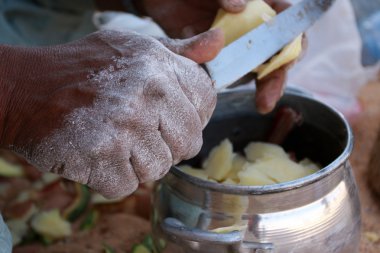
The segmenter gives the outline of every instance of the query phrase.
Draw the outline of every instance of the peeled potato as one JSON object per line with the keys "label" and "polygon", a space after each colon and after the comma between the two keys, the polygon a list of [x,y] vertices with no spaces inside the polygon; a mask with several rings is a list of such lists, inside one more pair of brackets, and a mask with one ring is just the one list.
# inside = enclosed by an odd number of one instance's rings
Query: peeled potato
{"label": "peeled potato", "polygon": [[221,183],[223,184],[236,185],[237,183],[233,180],[229,178],[228,178]]}
{"label": "peeled potato", "polygon": [[277,158],[281,158],[288,159],[288,155],[287,154],[281,146],[269,143],[259,142],[251,142],[244,150],[247,158],[250,162],[254,162],[258,160]]}
{"label": "peeled potato", "polygon": [[258,74],[257,78],[260,80],[275,70],[289,63],[298,58],[302,51],[302,35],[300,35],[290,44],[283,48],[281,52],[277,55],[271,58],[269,62],[265,64],[263,64],[256,69],[256,71]]}
{"label": "peeled potato", "polygon": [[7,177],[22,177],[24,174],[24,172],[21,166],[8,163],[8,162],[1,158],[0,159],[0,176]]}
{"label": "peeled potato", "polygon": [[[249,166],[249,169],[252,171],[256,170],[260,172],[265,175],[276,183],[280,183],[295,180],[303,177],[309,174],[301,165],[294,162],[289,159],[274,158],[272,159],[264,160],[254,163]],[[241,176],[239,180],[242,180]]]}
{"label": "peeled potato", "polygon": [[204,162],[203,167],[205,169],[206,173],[210,178],[215,180],[220,181],[225,178],[227,174],[231,171],[232,167],[232,163],[234,154],[233,153],[233,148],[231,143],[228,139],[224,139],[219,146],[213,148],[208,157],[206,161]]}
{"label": "peeled potato", "polygon": [[225,38],[225,44],[226,46],[240,37],[249,31],[265,22],[268,18],[275,17],[276,13],[268,4],[261,0],[252,0],[254,1],[249,1],[244,11],[240,13],[229,13],[222,9],[219,9],[211,28],[220,28],[223,30]]}
{"label": "peeled potato", "polygon": [[302,166],[309,172],[310,172],[310,174],[314,173],[321,169],[321,167],[307,158],[306,158],[302,160],[298,163]]}
{"label": "peeled potato", "polygon": [[246,164],[245,168],[241,171],[238,174],[238,175],[240,182],[239,184],[242,185],[260,186],[273,184],[277,183],[259,170],[254,167],[253,168],[253,164]]}
{"label": "peeled potato", "polygon": [[232,168],[228,174],[226,176],[227,180],[230,179],[236,182],[236,183],[240,181],[239,180],[238,173],[242,170],[244,165],[248,162],[242,155],[238,154],[236,154],[233,159],[232,164]]}
{"label": "peeled potato", "polygon": [[190,175],[201,179],[206,180],[208,179],[208,176],[204,170],[200,169],[193,168],[190,166],[186,165],[182,165],[178,167],[185,173]]}
{"label": "peeled potato", "polygon": [[180,166],[181,170],[188,174],[205,180],[222,183],[222,184],[260,186],[286,182],[295,180],[312,174],[319,170],[319,166],[307,158],[304,159],[298,163],[293,161],[284,150],[281,146],[274,144],[262,142],[252,142],[244,149],[246,157],[233,153],[233,148],[231,143],[227,138],[217,146],[213,148],[203,165],[203,169],[197,169],[187,165]]}
{"label": "peeled potato", "polygon": [[[276,12],[266,3],[262,0],[253,0],[248,2],[247,6],[243,12],[236,14],[227,12],[221,9],[219,10],[212,26],[212,28],[221,28],[224,33],[226,46],[246,33],[262,24],[262,23],[267,22],[276,15]],[[296,59],[300,54],[302,50],[302,36],[298,36],[294,41],[284,48],[267,63],[260,66],[255,71],[258,75],[258,80],[263,78],[275,70]]]}

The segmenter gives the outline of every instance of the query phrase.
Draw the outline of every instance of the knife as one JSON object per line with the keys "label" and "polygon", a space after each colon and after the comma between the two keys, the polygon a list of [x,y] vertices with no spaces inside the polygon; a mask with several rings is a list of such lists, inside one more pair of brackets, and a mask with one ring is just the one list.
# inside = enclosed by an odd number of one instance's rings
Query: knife
{"label": "knife", "polygon": [[233,84],[248,73],[268,60],[294,39],[301,34],[323,15],[328,10],[335,0],[304,0],[299,3],[287,9],[272,19],[247,33],[223,49],[221,51],[216,58],[205,64],[206,69],[215,84],[215,88],[219,91]]}

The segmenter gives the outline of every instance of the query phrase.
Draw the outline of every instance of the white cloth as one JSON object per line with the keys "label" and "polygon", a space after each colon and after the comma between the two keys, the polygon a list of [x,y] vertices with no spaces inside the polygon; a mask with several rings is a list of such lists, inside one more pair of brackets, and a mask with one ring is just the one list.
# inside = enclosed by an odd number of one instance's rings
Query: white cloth
{"label": "white cloth", "polygon": [[[315,97],[337,108],[347,116],[357,113],[360,109],[356,96],[359,89],[372,79],[376,79],[379,66],[368,68],[361,67],[361,41],[355,21],[355,16],[351,4],[349,0],[337,0],[330,10],[312,27],[307,32],[308,44],[308,48],[303,59],[292,68],[289,73],[289,83],[306,89],[313,93]],[[294,3],[300,0],[289,0]]]}
{"label": "white cloth", "polygon": [[1,215],[0,216],[0,253],[11,253],[12,251],[12,238],[7,226],[6,225]]}

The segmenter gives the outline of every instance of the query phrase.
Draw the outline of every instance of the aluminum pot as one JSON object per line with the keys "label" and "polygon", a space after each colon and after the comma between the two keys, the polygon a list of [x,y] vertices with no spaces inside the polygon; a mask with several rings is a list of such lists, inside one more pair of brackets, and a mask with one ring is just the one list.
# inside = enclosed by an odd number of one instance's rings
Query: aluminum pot
{"label": "aluminum pot", "polygon": [[[322,164],[324,168],[312,175],[293,181],[279,184],[263,186],[242,186],[221,184],[196,178],[184,173],[176,167],[172,168],[169,174],[157,184],[154,195],[153,224],[154,243],[160,252],[189,252],[225,253],[229,252],[260,253],[358,253],[361,221],[358,193],[351,166],[348,159],[353,147],[353,136],[349,125],[340,113],[326,105],[298,92],[287,91],[277,106],[289,106],[302,113],[304,120],[303,124],[292,131],[284,143],[284,149],[294,151],[300,158],[307,157]],[[238,90],[219,94],[217,106],[211,121],[204,131],[204,145],[199,155],[187,163],[195,165],[207,156],[211,148],[227,137],[233,142],[235,151],[239,151],[251,141],[264,140],[273,121],[275,113],[263,116],[256,112],[253,99],[254,90]]]}

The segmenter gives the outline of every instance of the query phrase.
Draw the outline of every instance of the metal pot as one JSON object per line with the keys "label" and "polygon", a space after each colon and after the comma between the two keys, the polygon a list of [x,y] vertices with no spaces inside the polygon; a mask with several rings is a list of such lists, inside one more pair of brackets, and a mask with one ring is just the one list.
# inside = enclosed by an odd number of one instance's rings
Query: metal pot
{"label": "metal pot", "polygon": [[[360,235],[360,206],[357,188],[348,159],[353,147],[353,136],[348,123],[340,113],[308,96],[292,91],[287,91],[278,106],[289,106],[302,113],[305,123],[293,131],[288,137],[284,144],[285,149],[294,151],[300,158],[307,157],[325,166],[318,173],[290,182],[264,186],[246,186],[226,185],[202,180],[183,173],[177,167],[173,167],[170,172],[156,187],[154,199],[153,220],[153,232],[155,244],[160,252],[189,252],[225,253],[229,252],[284,253],[353,253],[358,252]],[[199,155],[187,163],[196,164],[209,154],[210,149],[227,137],[232,141],[236,150],[241,149],[251,141],[265,139],[274,117],[274,113],[263,116],[256,112],[253,99],[253,90],[228,91],[219,95],[217,107],[209,124],[204,131],[204,145]]]}

